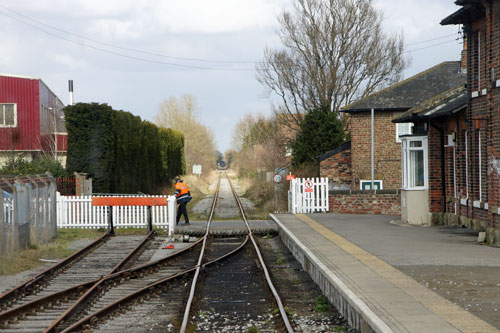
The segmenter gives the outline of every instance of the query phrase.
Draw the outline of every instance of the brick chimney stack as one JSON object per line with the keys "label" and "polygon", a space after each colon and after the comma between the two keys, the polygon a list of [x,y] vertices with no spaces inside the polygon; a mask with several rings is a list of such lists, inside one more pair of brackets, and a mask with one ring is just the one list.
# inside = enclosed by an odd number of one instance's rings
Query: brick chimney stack
{"label": "brick chimney stack", "polygon": [[461,52],[461,69],[462,73],[466,73],[467,71],[467,37],[466,39],[464,35],[463,42],[463,48]]}

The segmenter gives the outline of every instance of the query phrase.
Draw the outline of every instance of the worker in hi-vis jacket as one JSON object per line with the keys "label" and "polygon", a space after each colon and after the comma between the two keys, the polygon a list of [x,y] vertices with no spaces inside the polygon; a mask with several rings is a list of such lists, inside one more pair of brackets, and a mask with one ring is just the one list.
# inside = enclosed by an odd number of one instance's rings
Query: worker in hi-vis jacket
{"label": "worker in hi-vis jacket", "polygon": [[185,220],[185,224],[189,224],[189,220],[186,206],[188,202],[192,199],[189,188],[184,184],[182,179],[178,176],[175,177],[175,195],[177,200],[178,208],[176,220],[176,224],[178,224],[182,214]]}

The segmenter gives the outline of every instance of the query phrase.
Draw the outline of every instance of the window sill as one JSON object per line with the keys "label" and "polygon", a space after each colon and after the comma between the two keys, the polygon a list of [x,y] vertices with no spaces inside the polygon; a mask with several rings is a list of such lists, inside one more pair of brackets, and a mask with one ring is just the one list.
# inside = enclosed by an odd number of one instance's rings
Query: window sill
{"label": "window sill", "polygon": [[401,190],[408,191],[423,191],[427,190],[427,188],[423,188],[424,187],[420,188],[401,188]]}
{"label": "window sill", "polygon": [[461,199],[460,200],[460,204],[466,206],[467,206],[468,199],[464,198],[463,198]]}
{"label": "window sill", "polygon": [[483,203],[482,201],[476,200],[474,201],[473,202],[473,206],[474,208],[478,208],[486,210],[490,209],[489,208],[489,204],[487,203]]}
{"label": "window sill", "polygon": [[475,98],[479,96],[479,91],[472,91],[471,96],[473,98]]}

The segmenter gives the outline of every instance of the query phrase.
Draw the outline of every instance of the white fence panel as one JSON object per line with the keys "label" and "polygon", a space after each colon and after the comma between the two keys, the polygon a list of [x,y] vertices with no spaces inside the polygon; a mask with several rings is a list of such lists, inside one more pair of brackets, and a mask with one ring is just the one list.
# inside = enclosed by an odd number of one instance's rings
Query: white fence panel
{"label": "white fence panel", "polygon": [[[57,196],[57,228],[103,228],[108,227],[108,221],[109,207],[97,206],[92,206],[92,196],[61,196],[58,191]],[[132,227],[147,227],[148,223],[148,211],[146,206],[113,206],[113,224],[115,228]],[[152,206],[152,220],[153,226],[165,229],[169,229],[169,233],[172,233],[175,227],[176,203],[175,196],[167,196],[168,206]],[[151,196],[141,195],[141,197],[166,197],[164,196]],[[136,197],[139,195],[120,195],[130,197]]]}
{"label": "white fence panel", "polygon": [[296,179],[292,179],[290,183],[289,200],[289,211],[294,214],[300,213],[329,212],[328,187],[328,178],[298,178]]}

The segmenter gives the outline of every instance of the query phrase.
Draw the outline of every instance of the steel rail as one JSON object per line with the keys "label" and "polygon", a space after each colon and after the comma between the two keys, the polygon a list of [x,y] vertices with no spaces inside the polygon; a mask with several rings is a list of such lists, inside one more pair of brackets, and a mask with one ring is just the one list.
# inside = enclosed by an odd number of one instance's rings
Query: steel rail
{"label": "steel rail", "polygon": [[[66,289],[34,300],[11,309],[4,312],[0,313],[0,322],[8,320],[16,316],[26,312],[35,307],[38,307],[78,292],[78,293],[89,288],[100,280],[100,278],[77,285]],[[130,277],[144,270],[151,270],[153,267],[162,265],[171,259],[181,254],[190,250],[201,242],[201,238],[187,247],[158,260],[129,268],[112,274],[104,278],[105,282],[112,279]]]}
{"label": "steel rail", "polygon": [[264,272],[267,283],[273,295],[278,306],[281,317],[283,321],[288,332],[292,333],[293,329],[290,323],[280,297],[273,283],[266,265],[264,261],[259,248],[253,236],[253,233],[246,218],[244,210],[240,200],[227,174],[224,174],[228,180],[234,197],[236,201],[243,219],[247,228],[250,238],[259,259],[260,264]]}
{"label": "steel rail", "polygon": [[10,304],[13,298],[20,294],[25,294],[29,288],[44,279],[67,266],[82,258],[84,254],[88,252],[102,243],[108,240],[110,236],[109,232],[105,234],[93,242],[62,261],[54,265],[43,271],[31,278],[21,283],[15,287],[7,291],[0,296],[0,308],[3,307],[7,308]]}
{"label": "steel rail", "polygon": [[219,176],[216,191],[207,223],[205,236],[204,234],[203,239],[203,243],[198,260],[195,273],[191,287],[189,296],[186,305],[184,313],[183,319],[180,330],[181,333],[185,333],[189,320],[189,316],[196,288],[198,278],[202,264],[207,239],[209,235],[210,227],[217,202],[219,194],[220,186],[220,173]]}
{"label": "steel rail", "polygon": [[[61,333],[65,333],[84,330],[85,326],[89,325],[97,319],[105,316],[109,313],[131,301],[148,293],[170,281],[184,276],[197,270],[200,267],[197,265],[176,274],[156,281],[134,292],[129,294],[100,310],[87,316],[71,326],[62,331]],[[219,262],[243,249],[248,242],[249,239],[248,234],[242,243],[238,247],[223,255],[211,261],[205,263],[201,265],[201,269],[213,264]]]}
{"label": "steel rail", "polygon": [[103,276],[95,283],[76,301],[43,332],[46,333],[53,333],[56,331],[56,327],[61,324],[75,313],[80,306],[92,296],[107,278],[129,262],[133,258],[135,254],[139,252],[156,233],[155,231],[150,231],[138,245],[133,249],[118,263],[107,273]]}

